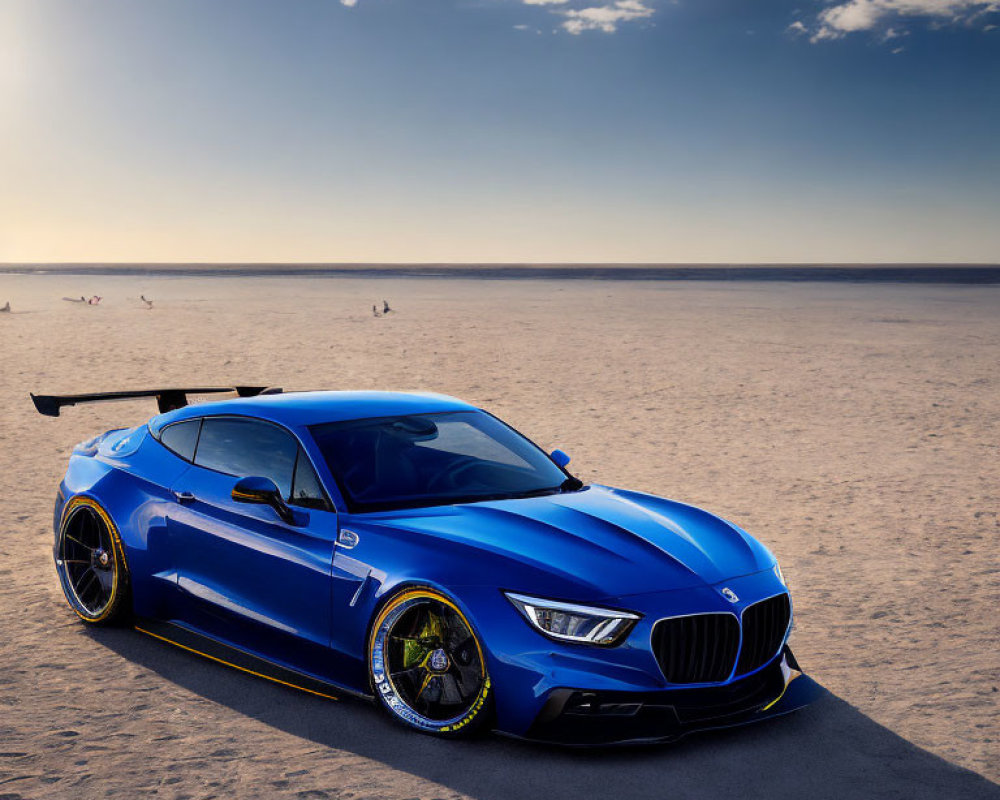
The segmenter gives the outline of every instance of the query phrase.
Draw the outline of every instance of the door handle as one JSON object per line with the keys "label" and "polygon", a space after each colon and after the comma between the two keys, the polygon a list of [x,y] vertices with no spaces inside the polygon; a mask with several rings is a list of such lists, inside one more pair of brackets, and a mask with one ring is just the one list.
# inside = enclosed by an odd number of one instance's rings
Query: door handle
{"label": "door handle", "polygon": [[182,503],[188,503],[193,501],[196,499],[194,494],[188,491],[178,491],[174,490],[173,494],[177,502]]}
{"label": "door handle", "polygon": [[357,533],[347,529],[341,529],[338,534],[337,540],[337,544],[344,549],[352,549],[359,543],[360,539]]}

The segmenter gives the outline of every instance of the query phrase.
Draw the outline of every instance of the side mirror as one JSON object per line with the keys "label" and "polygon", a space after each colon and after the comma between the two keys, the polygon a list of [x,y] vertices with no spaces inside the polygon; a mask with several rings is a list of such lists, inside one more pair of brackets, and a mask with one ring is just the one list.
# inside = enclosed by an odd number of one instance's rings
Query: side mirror
{"label": "side mirror", "polygon": [[571,460],[570,456],[563,451],[556,448],[550,455],[551,459],[561,468],[565,468],[569,464]]}
{"label": "side mirror", "polygon": [[294,514],[284,501],[276,484],[270,479],[266,477],[246,477],[239,480],[234,487],[231,494],[233,501],[242,503],[267,505],[273,508],[280,518],[288,524],[295,524]]}

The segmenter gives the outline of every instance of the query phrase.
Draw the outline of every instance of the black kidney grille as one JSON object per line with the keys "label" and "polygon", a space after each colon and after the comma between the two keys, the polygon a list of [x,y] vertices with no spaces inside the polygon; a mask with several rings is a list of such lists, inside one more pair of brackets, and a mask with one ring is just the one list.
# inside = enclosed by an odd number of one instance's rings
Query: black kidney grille
{"label": "black kidney grille", "polygon": [[739,646],[739,623],[734,615],[726,613],[709,613],[661,620],[653,627],[652,642],[654,654],[667,681],[674,683],[707,683],[725,681],[731,674]]}
{"label": "black kidney grille", "polygon": [[746,674],[764,665],[776,655],[785,635],[790,617],[790,602],[787,594],[782,594],[754,604],[746,608],[742,616],[743,642],[736,674]]}

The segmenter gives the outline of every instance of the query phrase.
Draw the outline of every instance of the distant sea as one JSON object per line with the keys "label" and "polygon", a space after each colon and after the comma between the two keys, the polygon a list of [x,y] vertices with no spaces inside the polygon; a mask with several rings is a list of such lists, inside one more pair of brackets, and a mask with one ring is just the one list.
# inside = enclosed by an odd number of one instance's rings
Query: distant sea
{"label": "distant sea", "polygon": [[0,274],[25,274],[155,276],[265,277],[448,278],[501,280],[574,279],[617,281],[733,281],[890,283],[927,284],[1000,284],[1000,265],[962,264],[792,264],[772,265],[638,264],[400,264],[357,263],[68,263],[30,264],[0,263]]}

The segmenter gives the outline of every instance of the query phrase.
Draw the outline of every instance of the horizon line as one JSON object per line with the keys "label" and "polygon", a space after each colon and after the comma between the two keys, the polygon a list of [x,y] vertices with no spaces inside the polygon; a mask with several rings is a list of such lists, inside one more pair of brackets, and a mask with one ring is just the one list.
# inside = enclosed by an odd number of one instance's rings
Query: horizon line
{"label": "horizon line", "polygon": [[351,263],[295,262],[54,262],[32,264],[0,265],[0,275],[35,276],[140,277],[248,279],[274,278],[287,279],[391,279],[517,281],[549,280],[553,281],[582,280],[617,282],[754,282],[877,283],[943,285],[1000,285],[1000,265],[904,263],[862,264],[780,264],[776,265],[618,264],[584,263],[568,264],[400,263],[359,262]]}
{"label": "horizon line", "polygon": [[968,268],[1000,268],[1000,261],[736,261],[732,262],[714,261],[456,261],[281,261],[274,260],[248,261],[191,260],[179,261],[154,261],[127,260],[123,261],[0,261],[0,270],[21,267],[162,267],[306,267],[343,269],[353,267],[463,267],[573,268],[578,267],[625,268],[794,268],[810,267],[828,268],[922,268],[926,267],[943,268],[957,267]]}

